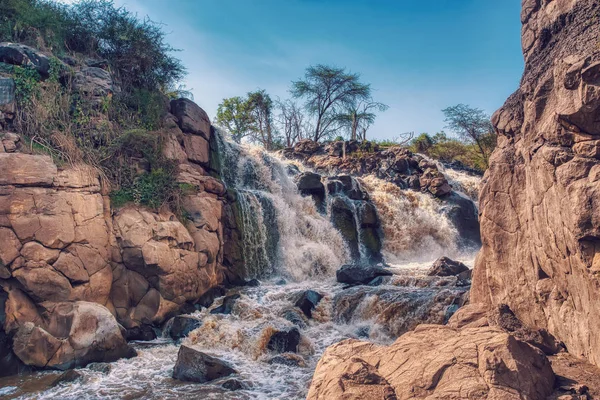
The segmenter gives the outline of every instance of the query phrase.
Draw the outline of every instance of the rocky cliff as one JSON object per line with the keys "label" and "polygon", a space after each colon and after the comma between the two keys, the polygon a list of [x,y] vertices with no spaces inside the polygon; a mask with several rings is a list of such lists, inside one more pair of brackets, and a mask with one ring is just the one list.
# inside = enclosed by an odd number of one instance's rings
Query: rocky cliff
{"label": "rocky cliff", "polygon": [[480,216],[483,247],[476,262],[471,300],[491,305],[506,303],[526,324],[547,329],[565,343],[569,352],[586,358],[600,365],[600,323],[595,313],[600,307],[600,219],[599,208],[600,196],[598,174],[600,163],[600,5],[597,0],[524,0],[522,12],[522,42],[526,65],[520,87],[492,117],[499,135],[498,146],[491,159],[491,165],[485,176],[480,197]]}
{"label": "rocky cliff", "polygon": [[[181,199],[187,218],[178,218],[165,207],[155,210],[132,204],[113,209],[97,170],[85,165],[57,165],[50,156],[30,154],[18,135],[0,130],[0,264],[0,321],[4,328],[0,338],[4,345],[0,355],[4,374],[26,366],[65,369],[99,360],[108,361],[133,354],[124,339],[131,330],[146,326],[159,326],[174,314],[194,308],[194,304],[205,292],[224,281],[222,214],[225,190],[223,183],[209,176],[211,124],[204,111],[188,99],[172,100],[162,131],[154,133],[164,140],[164,156],[177,162],[179,174],[176,181],[195,187],[194,191]],[[16,358],[10,351],[11,343]]]}

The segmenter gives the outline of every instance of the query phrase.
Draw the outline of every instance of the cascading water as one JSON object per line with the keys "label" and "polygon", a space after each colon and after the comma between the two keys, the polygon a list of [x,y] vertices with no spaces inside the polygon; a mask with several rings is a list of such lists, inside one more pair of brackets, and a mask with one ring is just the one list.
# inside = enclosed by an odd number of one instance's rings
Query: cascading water
{"label": "cascading water", "polygon": [[238,221],[241,225],[245,278],[265,278],[276,272],[297,281],[318,276],[331,276],[339,266],[348,260],[348,251],[340,234],[327,219],[320,215],[313,201],[299,194],[296,185],[288,175],[286,165],[257,147],[241,146],[228,141],[221,135],[217,135],[220,158],[221,175],[228,187],[236,193],[237,199],[235,206],[239,215]]}
{"label": "cascading water", "polygon": [[[211,313],[223,300],[217,299],[214,305],[194,313],[203,323],[181,342],[231,363],[238,373],[231,378],[237,379],[239,390],[226,389],[228,377],[206,384],[180,382],[171,378],[179,344],[167,338],[134,344],[139,356],[103,366],[93,365],[78,370],[82,375],[80,379],[50,387],[48,383],[58,375],[51,371],[0,382],[0,395],[8,398],[67,399],[123,398],[291,399],[300,399],[306,396],[314,368],[326,347],[346,338],[361,338],[386,344],[419,323],[443,323],[462,302],[467,288],[454,277],[426,277],[424,272],[439,255],[456,256],[469,264],[470,256],[461,254],[457,239],[458,233],[443,212],[439,202],[426,194],[405,190],[375,178],[326,177],[327,210],[319,210],[311,196],[302,196],[289,173],[286,163],[258,148],[236,145],[217,134],[220,174],[235,202],[235,219],[241,230],[244,278],[260,278],[261,286],[230,289],[227,295],[240,294],[229,315]],[[335,270],[352,258],[364,261],[370,258],[369,247],[378,228],[383,230],[383,253],[395,276],[384,278],[379,286],[360,286],[348,289],[335,281]],[[295,353],[283,356],[268,348],[272,332],[295,329],[302,334]],[[335,219],[334,207],[349,211],[351,219],[345,219],[356,234],[356,250],[347,245]],[[324,296],[308,319],[294,303],[305,290],[313,290]],[[364,201],[364,192],[368,192],[369,201]]]}

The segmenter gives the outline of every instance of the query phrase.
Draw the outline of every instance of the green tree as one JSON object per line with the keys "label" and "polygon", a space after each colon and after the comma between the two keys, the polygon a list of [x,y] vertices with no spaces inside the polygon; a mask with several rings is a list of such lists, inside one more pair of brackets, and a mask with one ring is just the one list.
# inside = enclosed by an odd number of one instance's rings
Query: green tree
{"label": "green tree", "polygon": [[350,106],[362,100],[367,101],[371,96],[371,85],[360,83],[360,75],[347,72],[344,68],[340,68],[323,65],[309,66],[305,73],[304,79],[292,82],[291,94],[296,98],[303,98],[305,102],[305,107],[309,114],[316,118],[312,140],[318,141],[333,134],[340,127],[339,116]]}
{"label": "green tree", "polygon": [[412,146],[415,152],[427,155],[429,154],[429,150],[435,143],[433,139],[426,133],[422,133],[416,138],[412,141]]}
{"label": "green tree", "polygon": [[238,97],[227,98],[218,106],[216,124],[226,129],[237,143],[240,143],[243,138],[252,135],[256,130],[256,122],[252,112],[252,108],[248,100],[238,96]]}
{"label": "green tree", "polygon": [[489,166],[489,157],[496,144],[496,137],[489,117],[483,110],[459,103],[458,105],[442,110],[446,118],[447,127],[456,133],[464,140],[469,143],[476,145],[486,167]]}
{"label": "green tree", "polygon": [[347,128],[350,133],[350,140],[366,140],[366,133],[369,128],[374,122],[376,118],[376,111],[384,112],[389,108],[386,104],[376,102],[371,99],[366,100],[362,99],[358,99],[346,107],[346,110],[342,113],[338,115],[338,120],[343,127]]}
{"label": "green tree", "polygon": [[256,90],[258,91],[248,93],[247,106],[254,122],[254,130],[253,139],[258,142],[261,143],[266,150],[273,150],[275,143],[273,121],[273,102],[272,100],[265,90]]}

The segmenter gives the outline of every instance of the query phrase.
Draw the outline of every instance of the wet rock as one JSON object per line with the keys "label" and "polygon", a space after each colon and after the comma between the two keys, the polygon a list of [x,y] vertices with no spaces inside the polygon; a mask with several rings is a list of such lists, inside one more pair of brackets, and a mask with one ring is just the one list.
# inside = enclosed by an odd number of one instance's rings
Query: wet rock
{"label": "wet rock", "polygon": [[58,386],[60,384],[65,384],[72,383],[76,381],[80,380],[83,378],[83,374],[80,372],[72,369],[65,372],[64,372],[55,379],[50,385],[52,387]]}
{"label": "wet rock", "polygon": [[485,305],[479,303],[474,304],[469,304],[459,308],[455,314],[450,318],[447,324],[449,327],[456,328],[475,328],[487,326],[489,325],[488,320],[488,310]]}
{"label": "wet rock", "polygon": [[394,274],[380,266],[370,265],[366,265],[351,264],[342,266],[336,273],[337,282],[353,285],[367,284],[377,277],[384,276],[390,276]]}
{"label": "wet rock", "polygon": [[315,372],[307,399],[312,400],[316,399],[375,398],[379,399],[438,398],[520,399],[543,400],[553,392],[555,377],[549,361],[541,351],[496,328],[485,327],[459,330],[439,325],[422,325],[413,331],[402,336],[390,346],[381,346],[355,340],[346,340],[329,347],[321,358]]}
{"label": "wet rock", "polygon": [[467,289],[451,287],[424,287],[417,290],[415,286],[401,287],[388,285],[379,287],[363,286],[356,286],[337,293],[333,298],[332,316],[334,321],[341,324],[362,325],[366,321],[377,325],[381,331],[391,337],[397,337],[413,329],[420,324],[444,324],[458,308]]}
{"label": "wet rock", "polygon": [[450,220],[458,232],[460,240],[459,246],[478,248],[481,246],[480,226],[478,216],[478,211],[474,202],[466,196],[456,192],[453,192],[443,198],[444,204],[441,210],[444,215]]}
{"label": "wet rock", "polygon": [[125,338],[129,341],[151,341],[157,338],[156,333],[150,325],[145,324],[138,327],[131,328],[126,330]]}
{"label": "wet rock", "polygon": [[297,183],[298,189],[302,195],[307,196],[312,196],[313,199],[318,208],[322,210],[324,206],[325,197],[326,193],[324,184],[322,183],[320,175],[312,172],[304,172],[295,178]]}
{"label": "wet rock", "polygon": [[92,363],[87,365],[87,368],[93,371],[102,373],[103,374],[108,374],[111,372],[112,368],[111,364],[107,363]]}
{"label": "wet rock", "polygon": [[271,358],[266,362],[269,364],[279,364],[294,367],[306,367],[306,363],[302,357],[296,354],[290,353],[286,353],[284,354],[278,355]]}
{"label": "wet rock", "polygon": [[227,376],[229,376],[237,373],[230,364],[226,362],[186,346],[182,345],[179,350],[177,360],[173,372],[173,378],[181,381],[185,381],[203,383]]}
{"label": "wet rock", "polygon": [[231,314],[232,311],[236,301],[238,299],[241,297],[238,293],[233,295],[227,296],[223,299],[222,305],[221,305],[214,309],[209,313],[213,314]]}
{"label": "wet rock", "polygon": [[[180,315],[175,317],[171,319],[170,325],[168,333],[172,339],[177,340],[187,337],[190,332],[198,328],[202,325],[202,321],[200,319],[193,317],[184,315]],[[169,322],[167,322],[167,326],[169,326]]]}
{"label": "wet rock", "polygon": [[37,50],[25,45],[13,43],[4,42],[0,44],[0,61],[8,64],[20,66],[30,66],[36,69],[39,74],[43,77],[48,77],[50,70],[50,63],[48,57]]}
{"label": "wet rock", "polygon": [[232,391],[243,390],[248,389],[248,386],[241,381],[237,379],[231,378],[233,379],[228,379],[221,384],[221,387],[228,390]]}
{"label": "wet rock", "polygon": [[197,300],[196,304],[200,306],[205,308],[209,308],[213,303],[215,299],[224,296],[226,293],[226,289],[222,286],[215,286],[206,292]]}
{"label": "wet rock", "polygon": [[295,309],[288,309],[283,311],[282,316],[285,319],[289,321],[298,327],[302,329],[306,328],[308,325],[304,315],[299,312]]}
{"label": "wet rock", "polygon": [[300,331],[295,327],[285,330],[276,330],[271,336],[268,342],[267,347],[269,350],[280,353],[290,352],[297,353],[297,348],[300,341]]}
{"label": "wet rock", "polygon": [[251,287],[259,287],[261,283],[260,282],[258,279],[252,279],[248,281],[246,281],[244,286]]}
{"label": "wet rock", "polygon": [[354,207],[348,202],[341,197],[334,197],[330,205],[331,214],[330,216],[333,226],[339,231],[350,250],[352,259],[356,260],[360,260],[359,242],[358,229],[354,215]]}
{"label": "wet rock", "polygon": [[308,318],[312,318],[312,312],[316,307],[323,297],[324,296],[315,291],[311,290],[307,290],[302,292],[300,296],[296,302],[295,301],[295,306],[301,309],[302,311]]}
{"label": "wet rock", "polygon": [[461,262],[455,261],[447,257],[442,257],[435,261],[433,265],[426,275],[431,276],[454,276],[464,272],[469,271],[469,268]]}

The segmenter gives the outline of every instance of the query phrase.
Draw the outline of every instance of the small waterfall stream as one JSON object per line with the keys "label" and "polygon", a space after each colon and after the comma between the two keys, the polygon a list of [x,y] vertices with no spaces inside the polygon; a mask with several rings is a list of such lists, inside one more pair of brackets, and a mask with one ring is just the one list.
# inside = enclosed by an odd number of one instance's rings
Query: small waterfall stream
{"label": "small waterfall stream", "polygon": [[[326,207],[320,210],[311,196],[302,196],[297,189],[288,164],[258,148],[237,145],[218,135],[220,174],[236,204],[236,221],[241,227],[244,279],[259,278],[261,286],[234,288],[227,293],[241,296],[234,303],[230,314],[210,313],[223,302],[218,298],[211,307],[193,313],[203,324],[181,342],[229,362],[239,371],[235,377],[243,388],[233,391],[223,387],[224,379],[207,384],[183,383],[170,378],[180,345],[165,337],[149,342],[134,343],[138,357],[113,363],[107,369],[92,365],[81,369],[82,379],[52,387],[39,383],[56,372],[43,372],[27,377],[20,377],[2,392],[7,398],[66,399],[193,399],[301,399],[306,396],[314,368],[326,347],[346,338],[360,338],[386,344],[420,323],[444,323],[462,302],[468,289],[454,277],[428,277],[425,273],[435,258],[444,254],[472,265],[473,252],[463,253],[458,245],[457,232],[442,212],[439,202],[425,194],[401,189],[394,185],[374,178],[328,177],[326,184]],[[380,218],[383,237],[382,252],[395,275],[385,278],[380,286],[359,286],[348,289],[335,281],[335,270],[352,259],[364,262],[372,257],[369,248],[369,236],[376,233],[370,222],[370,212]],[[301,334],[296,353],[282,356],[268,348],[269,337],[275,331],[284,331],[297,328]],[[294,304],[305,290],[314,290],[323,296],[309,320]],[[336,222],[336,209],[351,210],[352,218],[345,220],[357,234],[357,248],[350,247],[340,232],[340,221]],[[366,191],[370,202],[363,200]]]}

